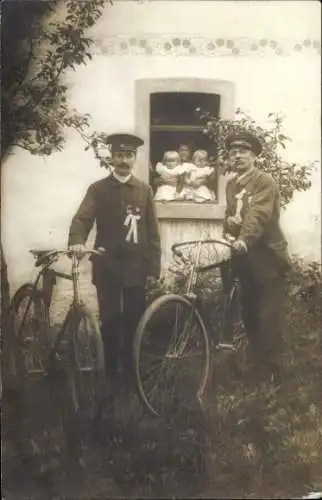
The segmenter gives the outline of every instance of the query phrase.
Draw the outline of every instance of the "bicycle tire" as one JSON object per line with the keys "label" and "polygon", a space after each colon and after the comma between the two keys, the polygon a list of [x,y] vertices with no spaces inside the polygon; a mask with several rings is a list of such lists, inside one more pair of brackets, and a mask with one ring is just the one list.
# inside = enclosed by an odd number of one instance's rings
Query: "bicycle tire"
{"label": "bicycle tire", "polygon": [[[15,350],[14,355],[18,372],[23,376],[43,375],[46,373],[45,364],[50,347],[49,336],[48,338],[50,325],[49,312],[45,298],[39,290],[35,290],[33,284],[26,283],[19,288],[14,295],[11,304],[11,310],[14,316]],[[24,307],[29,307],[28,313],[24,319],[25,308],[22,313],[22,318],[20,318],[20,312],[26,298],[27,302]],[[27,320],[30,309],[32,312],[31,319]],[[19,319],[24,320],[24,324],[19,323]]]}
{"label": "bicycle tire", "polygon": [[[193,391],[193,399],[201,401],[209,375],[210,367],[210,354],[209,339],[207,330],[201,316],[198,311],[187,298],[174,294],[168,294],[160,297],[153,301],[146,310],[141,319],[135,334],[133,348],[133,358],[135,375],[138,395],[145,408],[154,416],[160,416],[169,412],[173,413],[177,407],[180,412],[180,407],[184,410],[185,406],[183,399],[183,395],[187,396],[187,401],[191,401],[191,391]],[[200,339],[202,347],[200,372],[193,374],[193,380],[187,376],[190,383],[186,386],[180,378],[183,374],[185,370],[179,371],[178,387],[179,393],[173,394],[173,398],[167,398],[167,394],[163,395],[166,400],[167,407],[160,410],[160,406],[149,396],[145,387],[144,370],[144,355],[143,351],[145,338],[148,334],[153,320],[157,321],[157,315],[161,312],[161,319],[166,317],[168,322],[171,308],[177,305],[183,307],[199,328],[200,338],[197,342],[196,330],[192,330],[191,326],[184,326],[182,331],[174,341],[170,336],[170,342],[166,347],[166,351],[162,363],[166,360],[181,361],[188,345],[191,347],[193,344],[198,347]],[[159,335],[160,329],[156,329],[157,336],[156,340],[160,348],[166,337]],[[162,383],[160,387],[154,393],[162,396]],[[180,330],[180,320],[175,316],[175,323]],[[171,390],[171,394],[174,389],[173,379],[170,378]],[[181,369],[183,364],[177,363]],[[157,355],[153,354],[154,359],[157,359]],[[195,372],[196,365],[191,370]],[[162,379],[166,378],[164,371]],[[172,354],[177,350],[178,355]],[[154,366],[151,371],[156,372]],[[180,397],[183,403],[180,405]],[[189,316],[184,314],[184,318]],[[190,394],[187,394],[187,389]],[[166,308],[166,315],[164,312]]]}
{"label": "bicycle tire", "polygon": [[[81,422],[85,432],[94,425],[100,412],[103,399],[103,393],[105,381],[105,372],[104,351],[101,336],[95,319],[93,315],[84,304],[72,310],[70,318],[66,326],[66,335],[69,340],[69,363],[67,367],[69,397],[72,404],[72,410],[74,414]],[[89,326],[89,332],[83,333],[80,330],[80,325],[85,320]],[[89,344],[85,343],[86,340]]]}

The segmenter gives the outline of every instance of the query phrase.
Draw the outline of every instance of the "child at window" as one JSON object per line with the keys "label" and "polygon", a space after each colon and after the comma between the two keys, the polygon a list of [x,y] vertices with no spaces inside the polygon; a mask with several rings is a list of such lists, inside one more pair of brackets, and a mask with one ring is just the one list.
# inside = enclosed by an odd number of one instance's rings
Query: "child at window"
{"label": "child at window", "polygon": [[186,169],[184,165],[180,163],[180,157],[178,151],[165,151],[162,163],[157,163],[156,167],[156,171],[159,177],[155,183],[158,185],[154,199],[157,201],[170,201],[183,199],[182,196],[182,177]]}
{"label": "child at window", "polygon": [[184,196],[185,199],[200,203],[205,202],[214,202],[216,199],[215,194],[206,186],[207,181],[214,171],[213,167],[209,166],[208,155],[207,150],[195,150],[192,158],[192,162],[187,170],[185,179]]}

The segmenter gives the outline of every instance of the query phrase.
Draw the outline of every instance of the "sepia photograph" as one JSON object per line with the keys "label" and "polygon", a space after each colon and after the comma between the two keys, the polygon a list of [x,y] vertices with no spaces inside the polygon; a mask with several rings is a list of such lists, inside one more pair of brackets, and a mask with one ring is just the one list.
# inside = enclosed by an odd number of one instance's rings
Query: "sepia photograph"
{"label": "sepia photograph", "polygon": [[9,500],[46,499],[256,499],[322,498],[322,333],[321,206],[321,4],[312,0],[2,0],[1,9],[1,484],[4,498]]}

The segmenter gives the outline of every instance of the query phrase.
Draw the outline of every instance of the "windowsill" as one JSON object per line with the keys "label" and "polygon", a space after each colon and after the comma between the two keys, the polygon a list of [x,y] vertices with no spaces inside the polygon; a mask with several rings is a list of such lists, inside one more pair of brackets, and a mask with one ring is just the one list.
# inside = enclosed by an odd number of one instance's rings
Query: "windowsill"
{"label": "windowsill", "polygon": [[200,204],[191,202],[155,202],[158,219],[173,220],[188,219],[192,219],[196,220],[200,219],[207,220],[224,220],[225,205],[221,204],[211,203]]}

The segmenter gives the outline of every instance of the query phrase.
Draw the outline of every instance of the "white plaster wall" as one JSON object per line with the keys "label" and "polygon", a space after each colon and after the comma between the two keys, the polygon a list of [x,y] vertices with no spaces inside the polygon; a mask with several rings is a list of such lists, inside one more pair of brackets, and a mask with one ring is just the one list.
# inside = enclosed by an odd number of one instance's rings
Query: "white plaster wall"
{"label": "white plaster wall", "polygon": [[[319,2],[264,2],[158,1],[151,0],[144,2],[122,1],[107,9],[92,33],[96,43],[93,49],[93,61],[67,76],[71,102],[80,112],[91,113],[94,129],[108,132],[135,128],[134,98],[135,80],[139,78],[194,77],[230,80],[236,82],[236,105],[248,112],[261,124],[265,124],[267,113],[281,110],[285,115],[285,130],[292,140],[285,153],[287,159],[302,162],[320,159],[320,121],[321,109],[320,86],[320,58],[317,52],[306,54],[293,52],[287,56],[248,54],[238,57],[224,55],[211,57],[199,55],[178,57],[166,55],[110,55],[101,51],[107,38],[117,39],[122,34],[146,38],[165,33],[189,36],[212,36],[233,39],[240,37],[279,39],[280,44],[320,38]],[[89,183],[104,175],[90,152],[84,152],[84,143],[74,134],[68,132],[65,150],[46,159],[34,157],[20,150],[7,159],[3,169],[2,196],[2,237],[8,260],[10,277],[14,282],[27,278],[32,260],[28,255],[29,248],[64,247],[71,218]],[[310,258],[320,258],[321,227],[320,166],[314,176],[313,188],[308,192],[297,195],[283,217],[282,222],[290,243],[291,251]]]}
{"label": "white plaster wall", "polygon": [[320,37],[320,2],[315,0],[257,0],[249,1],[237,0],[233,1],[229,0],[129,0],[115,0],[113,8],[107,8],[104,15],[96,25],[94,30],[98,37],[102,38],[109,35],[123,33],[184,33],[195,33],[201,36],[208,35],[229,38],[239,36],[276,39],[276,37],[293,38]]}

